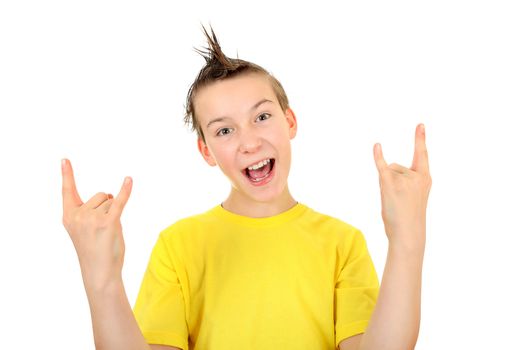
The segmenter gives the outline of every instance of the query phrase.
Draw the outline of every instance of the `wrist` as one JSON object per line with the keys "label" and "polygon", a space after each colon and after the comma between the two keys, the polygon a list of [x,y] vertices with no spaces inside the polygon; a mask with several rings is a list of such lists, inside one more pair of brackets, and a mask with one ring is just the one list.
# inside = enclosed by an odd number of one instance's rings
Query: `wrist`
{"label": "wrist", "polygon": [[388,249],[389,253],[398,254],[405,256],[422,257],[424,253],[425,247],[425,240],[424,236],[422,237],[418,237],[418,239],[406,240],[402,240],[390,239]]}
{"label": "wrist", "polygon": [[120,273],[106,274],[95,273],[95,274],[86,273],[82,273],[83,280],[85,289],[88,294],[110,294],[120,290],[124,285],[122,277]]}
{"label": "wrist", "polygon": [[395,259],[396,261],[401,260],[412,263],[422,263],[425,252],[425,248],[424,244],[404,244],[400,242],[390,242],[388,246],[388,254],[389,258]]}

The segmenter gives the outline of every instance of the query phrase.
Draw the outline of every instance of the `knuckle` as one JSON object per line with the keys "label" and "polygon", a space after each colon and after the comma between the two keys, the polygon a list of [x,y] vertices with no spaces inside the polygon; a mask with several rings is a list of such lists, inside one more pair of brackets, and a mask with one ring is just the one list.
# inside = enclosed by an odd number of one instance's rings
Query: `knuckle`
{"label": "knuckle", "polygon": [[381,185],[388,187],[392,184],[393,180],[393,178],[390,173],[383,173],[385,174],[381,177],[380,182]]}
{"label": "knuckle", "polygon": [[422,189],[429,189],[431,186],[431,180],[429,177],[425,176],[418,178],[417,184],[418,182],[418,187]]}
{"label": "knuckle", "polygon": [[81,212],[78,212],[74,214],[71,219],[71,223],[75,225],[79,225],[83,223],[85,221],[84,216]]}
{"label": "knuckle", "polygon": [[420,174],[419,178],[421,182],[426,183],[427,183],[431,182],[431,178],[430,174],[426,172],[427,173],[420,173]]}
{"label": "knuckle", "polygon": [[106,220],[108,224],[113,225],[119,221],[119,216],[115,213],[109,213],[105,215],[105,220]]}

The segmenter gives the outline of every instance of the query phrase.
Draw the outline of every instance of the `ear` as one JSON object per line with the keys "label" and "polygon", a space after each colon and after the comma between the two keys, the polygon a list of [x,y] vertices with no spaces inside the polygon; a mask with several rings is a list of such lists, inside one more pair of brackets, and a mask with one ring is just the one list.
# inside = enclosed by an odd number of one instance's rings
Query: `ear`
{"label": "ear", "polygon": [[285,113],[285,115],[289,128],[289,133],[290,139],[291,139],[295,138],[297,131],[297,122],[296,117],[292,109],[288,108]]}
{"label": "ear", "polygon": [[198,144],[198,148],[205,161],[211,166],[213,166],[217,165],[217,164],[210,150],[204,141],[199,137],[198,138],[197,142]]}

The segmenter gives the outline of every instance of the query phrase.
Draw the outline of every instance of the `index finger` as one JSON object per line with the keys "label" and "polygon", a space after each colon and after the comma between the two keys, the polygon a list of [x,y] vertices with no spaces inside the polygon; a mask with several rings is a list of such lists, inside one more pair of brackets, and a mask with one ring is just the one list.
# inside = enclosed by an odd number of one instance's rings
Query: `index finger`
{"label": "index finger", "polygon": [[420,124],[416,127],[415,140],[415,147],[412,166],[411,169],[417,172],[424,173],[429,173],[428,154],[425,139],[426,137],[424,124]]}
{"label": "index finger", "polygon": [[382,173],[388,166],[383,156],[382,149],[380,143],[375,143],[374,146],[373,150],[375,163],[379,174],[383,174]]}
{"label": "index finger", "polygon": [[63,207],[64,211],[68,210],[72,207],[80,207],[83,203],[78,193],[75,182],[74,177],[73,170],[70,161],[67,159],[62,159],[62,187]]}

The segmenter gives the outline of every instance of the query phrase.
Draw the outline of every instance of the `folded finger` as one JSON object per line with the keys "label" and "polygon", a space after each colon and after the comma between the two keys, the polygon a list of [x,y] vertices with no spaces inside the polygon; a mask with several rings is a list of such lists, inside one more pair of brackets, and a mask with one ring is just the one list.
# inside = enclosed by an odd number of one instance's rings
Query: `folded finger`
{"label": "folded finger", "polygon": [[407,176],[410,172],[410,169],[407,168],[403,166],[396,163],[392,163],[387,167],[401,174],[407,174]]}
{"label": "folded finger", "polygon": [[109,198],[96,208],[97,211],[100,211],[104,213],[108,213],[111,206],[114,200],[114,198]]}
{"label": "folded finger", "polygon": [[108,194],[107,194],[103,192],[99,192],[89,199],[83,206],[90,209],[94,209],[98,207],[103,203],[109,199]]}

